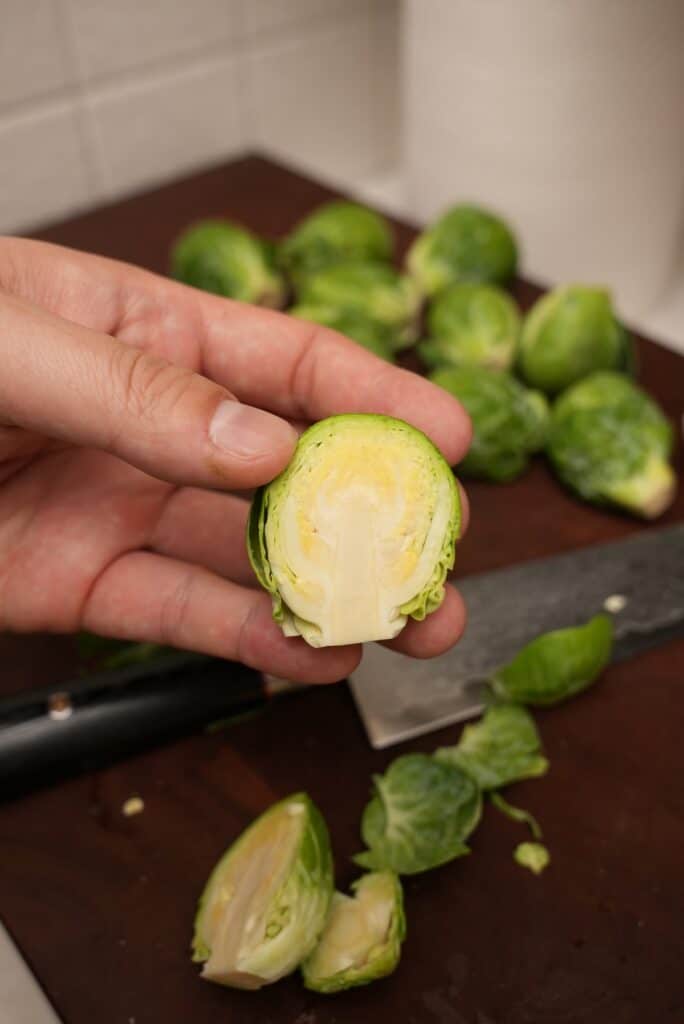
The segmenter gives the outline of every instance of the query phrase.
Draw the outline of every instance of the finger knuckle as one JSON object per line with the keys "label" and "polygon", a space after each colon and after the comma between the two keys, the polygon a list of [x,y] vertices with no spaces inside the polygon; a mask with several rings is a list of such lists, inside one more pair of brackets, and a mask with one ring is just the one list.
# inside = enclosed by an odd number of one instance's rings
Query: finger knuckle
{"label": "finger knuckle", "polygon": [[169,416],[184,399],[192,385],[194,376],[191,372],[129,346],[119,345],[113,347],[112,362],[112,378],[126,416],[152,423],[163,417]]}
{"label": "finger knuckle", "polygon": [[178,646],[188,632],[193,590],[193,572],[188,568],[161,602],[159,613],[159,637],[161,643]]}

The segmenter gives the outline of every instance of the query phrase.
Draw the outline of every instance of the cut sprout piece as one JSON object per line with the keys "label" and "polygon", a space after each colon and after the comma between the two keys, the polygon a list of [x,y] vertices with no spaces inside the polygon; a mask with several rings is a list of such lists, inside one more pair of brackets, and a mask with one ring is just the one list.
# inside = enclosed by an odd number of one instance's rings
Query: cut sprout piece
{"label": "cut sprout piece", "polygon": [[324,926],[333,890],[333,867],[327,828],[318,810],[305,794],[299,793],[284,799],[267,810],[242,834],[223,856],[210,876],[199,903],[193,942],[193,960],[203,963],[202,978],[236,988],[256,989],[275,981],[294,970],[314,947]]}
{"label": "cut sprout piece", "polygon": [[391,973],[399,962],[401,944],[405,936],[405,924],[401,883],[393,872],[383,871],[363,875],[353,886],[354,898],[338,892],[334,894],[330,913],[318,945],[301,967],[306,988],[325,993],[332,993],[374,981]]}

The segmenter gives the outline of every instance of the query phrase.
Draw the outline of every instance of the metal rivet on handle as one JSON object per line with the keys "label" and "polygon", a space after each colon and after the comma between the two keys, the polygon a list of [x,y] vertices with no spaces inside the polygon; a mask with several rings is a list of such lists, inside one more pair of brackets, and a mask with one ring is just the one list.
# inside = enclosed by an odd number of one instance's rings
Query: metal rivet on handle
{"label": "metal rivet on handle", "polygon": [[48,714],[51,719],[57,721],[64,720],[70,717],[73,712],[73,706],[68,693],[64,692],[56,692],[49,697],[48,702]]}

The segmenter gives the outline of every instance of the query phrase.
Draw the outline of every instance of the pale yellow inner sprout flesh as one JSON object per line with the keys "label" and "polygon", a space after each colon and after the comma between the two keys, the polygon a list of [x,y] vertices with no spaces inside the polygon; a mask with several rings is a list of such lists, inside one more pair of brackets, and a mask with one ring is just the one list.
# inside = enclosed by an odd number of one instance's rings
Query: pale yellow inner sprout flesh
{"label": "pale yellow inner sprout flesh", "polygon": [[317,977],[327,978],[350,969],[360,969],[365,966],[373,952],[379,949],[386,943],[390,930],[394,908],[393,892],[388,887],[384,893],[379,885],[361,885],[355,899],[335,892],[328,921],[311,963],[311,974]]}
{"label": "pale yellow inner sprout flesh", "polygon": [[270,564],[284,602],[296,618],[312,625],[306,640],[318,647],[395,637],[407,620],[399,608],[423,591],[434,573],[451,516],[450,481],[437,476],[422,446],[414,446],[403,434],[385,434],[381,439],[365,439],[361,431],[326,438],[324,457],[305,460],[293,476],[266,522],[266,536]]}
{"label": "pale yellow inner sprout flesh", "polygon": [[265,821],[261,827],[247,836],[215,880],[207,899],[207,906],[202,923],[201,936],[211,953],[203,968],[202,975],[209,980],[244,988],[259,988],[264,980],[249,973],[245,966],[250,954],[264,939],[267,917],[272,900],[285,878],[301,834],[300,815],[305,809],[294,803]]}

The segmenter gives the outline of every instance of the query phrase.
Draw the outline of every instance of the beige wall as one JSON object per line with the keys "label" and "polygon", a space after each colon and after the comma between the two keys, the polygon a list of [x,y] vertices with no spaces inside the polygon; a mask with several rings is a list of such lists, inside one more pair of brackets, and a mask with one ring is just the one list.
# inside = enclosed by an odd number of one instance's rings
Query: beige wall
{"label": "beige wall", "polygon": [[257,147],[333,181],[348,185],[395,164],[397,157],[397,0],[101,0],[2,0],[0,40],[0,231],[22,230]]}

